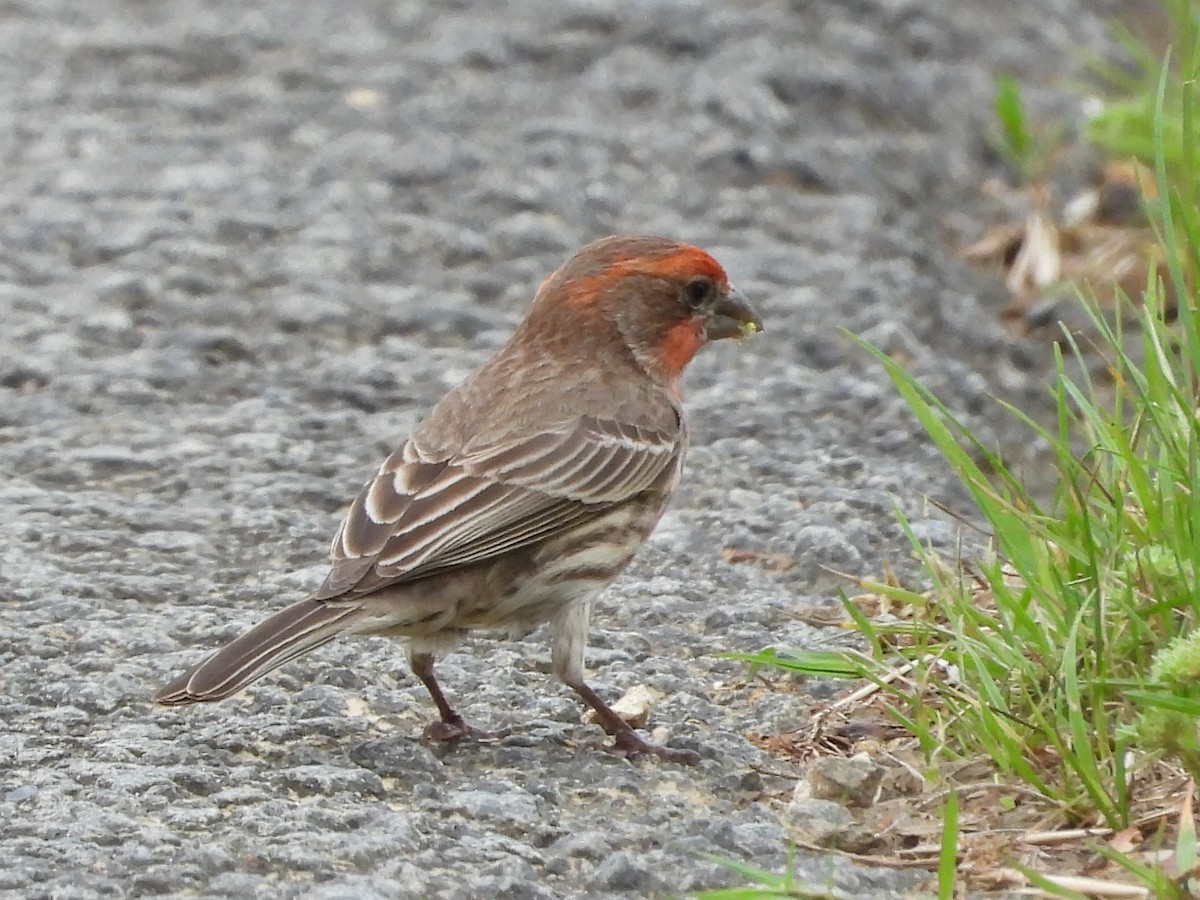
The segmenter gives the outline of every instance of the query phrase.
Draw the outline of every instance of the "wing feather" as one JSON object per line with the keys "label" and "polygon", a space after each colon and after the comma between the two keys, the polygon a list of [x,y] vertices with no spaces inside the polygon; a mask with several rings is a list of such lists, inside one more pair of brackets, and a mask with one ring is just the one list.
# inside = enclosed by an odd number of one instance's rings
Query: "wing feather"
{"label": "wing feather", "polygon": [[578,504],[573,505],[562,504],[542,510],[537,514],[513,523],[504,529],[487,534],[485,540],[457,545],[455,549],[437,556],[435,560],[414,570],[422,577],[443,569],[479,562],[536,542],[552,534],[563,530],[578,522],[593,517],[596,511]]}
{"label": "wing feather", "polygon": [[647,490],[669,490],[677,470],[681,446],[679,429],[667,430],[636,424],[583,417],[561,428],[496,445],[479,447],[437,461],[411,440],[395,452],[357,496],[336,535],[332,547],[333,566],[316,598],[327,599],[347,593],[364,593],[454,567],[480,562],[537,542]]}

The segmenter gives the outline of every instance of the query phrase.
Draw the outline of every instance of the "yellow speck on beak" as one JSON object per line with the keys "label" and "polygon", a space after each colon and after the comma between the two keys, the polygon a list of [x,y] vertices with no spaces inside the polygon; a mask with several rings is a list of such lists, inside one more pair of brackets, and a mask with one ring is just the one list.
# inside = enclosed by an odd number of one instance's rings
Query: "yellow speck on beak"
{"label": "yellow speck on beak", "polygon": [[756,322],[750,321],[743,321],[740,326],[740,339],[745,339],[750,337],[761,330],[761,328]]}

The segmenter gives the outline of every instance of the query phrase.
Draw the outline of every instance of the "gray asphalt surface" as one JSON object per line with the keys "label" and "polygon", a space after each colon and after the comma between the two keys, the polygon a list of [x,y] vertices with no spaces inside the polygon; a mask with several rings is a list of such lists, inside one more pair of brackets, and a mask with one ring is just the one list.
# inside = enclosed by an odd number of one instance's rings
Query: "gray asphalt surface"
{"label": "gray asphalt surface", "polygon": [[[719,652],[830,641],[794,616],[800,604],[835,596],[839,584],[823,567],[864,574],[911,569],[894,503],[934,545],[953,547],[953,530],[925,512],[923,493],[961,503],[961,494],[876,367],[837,331],[844,326],[907,360],[948,403],[1002,443],[1011,436],[986,394],[1034,398],[1047,363],[1006,338],[994,319],[998,290],[955,260],[946,221],[971,212],[981,180],[1000,171],[982,136],[996,72],[1016,71],[1045,110],[1069,102],[1053,85],[1077,70],[1073,46],[1104,47],[1103,8],[1085,0],[898,0],[723,2],[306,2],[9,0],[0,4],[0,475],[0,891],[19,897],[189,896],[517,898],[675,896],[735,880],[695,851],[780,867],[787,840],[779,819],[788,765],[763,756],[742,735],[794,722],[800,702],[793,694],[754,695]],[[226,704],[166,711],[148,702],[157,685],[273,609],[316,587],[342,506],[423,411],[507,336],[541,278],[584,241],[613,232],[656,232],[706,246],[761,308],[768,332],[747,345],[711,347],[686,378],[695,438],[683,489],[647,549],[597,607],[589,662],[595,685],[612,697],[636,683],[664,692],[649,729],[706,757],[694,770],[612,756],[570,692],[550,678],[543,634],[510,643],[483,635],[440,663],[442,682],[472,723],[514,732],[497,742],[431,749],[418,739],[432,708],[397,647],[381,639],[328,645]],[[801,854],[801,873],[867,898],[906,890],[920,876]],[[787,572],[721,561],[726,547],[784,554],[796,562]]]}

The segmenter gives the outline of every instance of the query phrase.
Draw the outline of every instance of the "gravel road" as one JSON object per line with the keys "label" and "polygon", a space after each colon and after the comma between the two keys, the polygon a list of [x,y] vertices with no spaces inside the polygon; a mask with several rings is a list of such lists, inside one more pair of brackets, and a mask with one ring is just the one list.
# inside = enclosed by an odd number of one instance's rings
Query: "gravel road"
{"label": "gravel road", "polygon": [[[743,735],[796,721],[798,696],[754,691],[718,652],[829,641],[794,614],[840,587],[824,567],[865,574],[912,567],[892,511],[897,502],[933,544],[953,547],[953,531],[925,511],[922,494],[961,502],[948,474],[875,366],[837,330],[845,327],[908,361],[949,404],[999,441],[1010,438],[987,393],[1034,397],[1047,361],[1007,338],[994,319],[1000,290],[956,261],[948,231],[972,211],[980,181],[1000,171],[983,138],[995,73],[1017,72],[1042,110],[1070,108],[1061,81],[1079,70],[1073,47],[1105,48],[1103,5],[1083,0],[456,1],[6,0],[0,4],[0,207],[0,891],[16,897],[667,897],[731,883],[732,875],[693,854],[709,851],[773,869],[783,864],[788,763],[763,756]],[[695,437],[683,488],[650,544],[597,607],[589,663],[596,686],[611,697],[638,683],[663,692],[649,729],[705,756],[695,769],[615,757],[568,690],[551,679],[543,633],[510,643],[483,634],[439,665],[442,682],[470,722],[513,732],[499,741],[434,749],[418,739],[432,708],[397,647],[381,639],[328,645],[226,704],[167,711],[148,702],[158,684],[272,609],[315,588],[342,505],[426,408],[506,337],[542,277],[584,241],[613,232],[661,233],[709,248],[761,310],[768,332],[744,346],[715,346],[694,364],[685,384]],[[861,897],[891,897],[921,877],[801,853],[800,872]],[[788,571],[722,560],[726,548],[786,555]]]}

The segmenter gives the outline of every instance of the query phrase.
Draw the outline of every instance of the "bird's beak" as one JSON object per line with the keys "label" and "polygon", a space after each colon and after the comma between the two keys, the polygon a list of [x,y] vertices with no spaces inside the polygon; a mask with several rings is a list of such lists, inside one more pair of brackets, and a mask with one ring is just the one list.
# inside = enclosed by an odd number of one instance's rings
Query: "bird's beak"
{"label": "bird's beak", "polygon": [[742,339],[764,330],[761,320],[742,293],[731,285],[727,294],[716,302],[709,311],[704,322],[705,333],[708,340],[718,340],[728,338]]}

